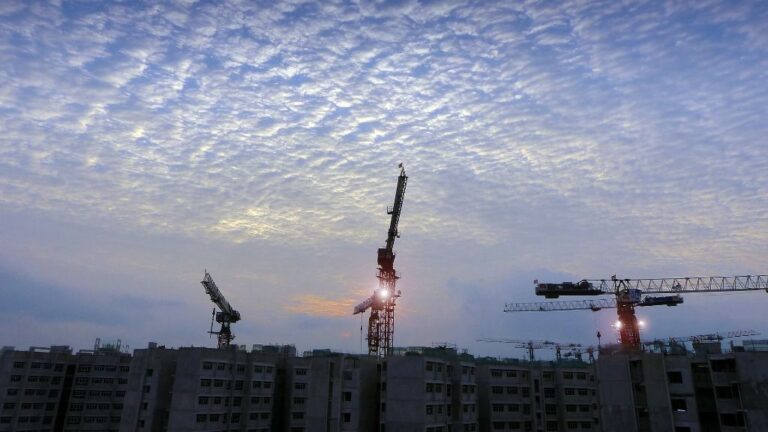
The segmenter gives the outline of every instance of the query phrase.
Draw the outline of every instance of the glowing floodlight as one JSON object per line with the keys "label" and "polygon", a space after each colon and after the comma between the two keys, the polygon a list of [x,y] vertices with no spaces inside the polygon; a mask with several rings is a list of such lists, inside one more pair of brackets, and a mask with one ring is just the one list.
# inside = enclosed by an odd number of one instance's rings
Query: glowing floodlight
{"label": "glowing floodlight", "polygon": [[379,291],[379,298],[384,301],[385,301],[389,298],[390,294],[389,290],[385,289],[383,289]]}
{"label": "glowing floodlight", "polygon": [[623,323],[621,321],[617,320],[614,325],[615,328],[620,330],[623,326]]}

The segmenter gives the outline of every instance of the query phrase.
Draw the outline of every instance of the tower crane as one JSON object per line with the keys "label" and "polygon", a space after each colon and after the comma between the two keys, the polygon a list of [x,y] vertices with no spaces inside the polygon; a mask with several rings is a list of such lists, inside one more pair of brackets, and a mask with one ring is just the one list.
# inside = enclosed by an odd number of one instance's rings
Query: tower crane
{"label": "tower crane", "polygon": [[[240,313],[234,309],[224,297],[216,285],[211,276],[206,269],[204,278],[201,282],[206,292],[210,297],[211,301],[220,309],[218,313],[214,307],[212,315],[211,328],[208,334],[217,335],[219,349],[230,347],[230,342],[236,337],[231,333],[230,325],[240,320]],[[213,331],[213,323],[214,317],[216,322],[220,323],[221,327],[219,331]]]}
{"label": "tower crane", "polygon": [[[693,277],[646,279],[619,279],[615,275],[608,279],[582,280],[577,282],[549,283],[541,283],[534,281],[536,294],[548,298],[557,298],[561,296],[582,296],[613,295],[615,299],[607,300],[523,303],[509,303],[505,305],[505,312],[543,311],[582,310],[587,309],[595,311],[605,308],[616,308],[618,316],[617,326],[622,347],[631,350],[637,350],[641,348],[639,326],[635,313],[635,307],[664,305],[675,306],[683,302],[680,294],[754,291],[761,290],[768,292],[768,275],[718,277]],[[647,296],[647,294],[670,294],[665,296]]]}
{"label": "tower crane", "polygon": [[392,354],[394,327],[394,311],[396,299],[401,296],[401,292],[396,289],[396,283],[399,278],[394,268],[395,254],[393,248],[395,239],[399,237],[398,226],[408,178],[401,162],[393,207],[387,209],[387,214],[391,216],[387,239],[384,247],[377,250],[377,277],[379,281],[379,286],[372,295],[354,308],[353,315],[363,313],[370,308],[371,312],[369,317],[367,338],[369,355],[384,357]]}
{"label": "tower crane", "polygon": [[679,344],[689,342],[698,343],[715,342],[719,342],[725,339],[730,339],[743,337],[760,335],[760,333],[753,330],[740,330],[738,331],[732,331],[724,333],[715,333],[681,337],[671,337],[667,339],[656,340],[643,342],[643,345],[648,346],[653,346],[665,343],[677,343]]}
{"label": "tower crane", "polygon": [[561,352],[563,349],[571,351],[576,351],[581,349],[583,345],[572,343],[561,343],[545,340],[524,340],[501,338],[481,338],[475,340],[479,342],[504,343],[512,344],[516,348],[527,349],[530,361],[534,361],[534,350],[541,349],[554,349],[556,353],[556,359],[559,361],[562,357]]}

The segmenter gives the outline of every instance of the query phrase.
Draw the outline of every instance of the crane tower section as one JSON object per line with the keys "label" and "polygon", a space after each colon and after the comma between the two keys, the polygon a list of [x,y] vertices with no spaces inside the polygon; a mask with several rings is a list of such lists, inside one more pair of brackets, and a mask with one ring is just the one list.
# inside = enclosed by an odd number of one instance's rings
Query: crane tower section
{"label": "crane tower section", "polygon": [[395,319],[394,312],[396,300],[402,294],[396,288],[396,283],[399,278],[394,267],[395,254],[393,249],[395,241],[399,236],[398,226],[402,208],[408,178],[405,173],[404,166],[400,164],[400,169],[393,206],[387,209],[387,213],[391,216],[387,239],[384,247],[377,250],[377,278],[379,282],[379,286],[372,295],[354,308],[353,314],[362,313],[369,309],[371,310],[368,322],[367,340],[368,344],[368,354],[381,357],[391,355],[393,346],[394,328]]}
{"label": "crane tower section", "polygon": [[220,309],[218,313],[214,307],[214,313],[215,321],[221,324],[220,331],[213,332],[213,318],[211,324],[211,329],[208,334],[217,335],[219,349],[225,348],[229,348],[231,342],[235,337],[231,330],[230,325],[240,320],[240,313],[233,308],[220,291],[213,280],[211,276],[206,269],[204,278],[201,282],[206,292],[210,297],[211,301]]}

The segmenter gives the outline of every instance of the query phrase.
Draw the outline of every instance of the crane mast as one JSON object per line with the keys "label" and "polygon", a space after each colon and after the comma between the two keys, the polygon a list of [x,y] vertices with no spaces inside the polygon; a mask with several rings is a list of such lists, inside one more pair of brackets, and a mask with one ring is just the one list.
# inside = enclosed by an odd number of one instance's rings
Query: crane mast
{"label": "crane mast", "polygon": [[[768,293],[768,275],[666,278],[646,279],[618,279],[615,275],[608,279],[581,280],[577,282],[545,283],[534,281],[536,294],[548,298],[557,298],[561,296],[580,296],[613,295],[615,299],[608,299],[562,302],[515,303],[505,304],[505,312],[544,311],[579,310],[587,309],[595,311],[605,308],[616,308],[618,317],[617,325],[621,345],[628,350],[637,350],[641,348],[640,329],[635,312],[635,307],[660,305],[673,306],[684,302],[680,294],[693,293],[738,292],[764,290]],[[647,294],[672,294],[665,296],[644,296]]]}
{"label": "crane mast", "polygon": [[219,349],[225,348],[229,348],[231,342],[235,337],[231,330],[230,325],[240,320],[240,313],[233,308],[225,298],[216,285],[211,276],[206,269],[204,278],[201,282],[206,292],[210,297],[211,301],[220,309],[218,313],[214,307],[214,317],[216,321],[221,324],[220,330],[216,332],[213,331],[213,318],[211,324],[211,329],[208,334],[217,335]]}
{"label": "crane mast", "polygon": [[368,322],[367,340],[368,344],[368,354],[383,357],[392,353],[395,320],[394,313],[396,300],[400,295],[400,291],[396,291],[396,282],[399,277],[394,267],[395,254],[393,248],[395,241],[399,236],[398,226],[400,217],[408,178],[405,173],[404,166],[400,164],[400,169],[393,206],[387,209],[387,213],[391,216],[387,239],[384,247],[377,250],[377,278],[379,282],[379,288],[368,298],[354,308],[353,314],[363,313],[370,308],[371,312]]}

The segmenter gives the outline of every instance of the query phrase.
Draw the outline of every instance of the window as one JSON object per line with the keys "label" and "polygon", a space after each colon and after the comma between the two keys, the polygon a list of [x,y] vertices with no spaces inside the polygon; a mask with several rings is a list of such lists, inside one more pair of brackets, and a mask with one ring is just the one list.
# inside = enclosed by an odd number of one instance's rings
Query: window
{"label": "window", "polygon": [[502,377],[502,370],[496,369],[492,369],[491,372],[491,376],[494,377]]}
{"label": "window", "polygon": [[344,392],[343,393],[343,400],[346,401],[351,401],[352,399],[352,393],[348,391]]}
{"label": "window", "polygon": [[198,404],[203,405],[207,405],[209,402],[209,398],[206,396],[199,396],[198,399]]}
{"label": "window", "polygon": [[683,383],[683,379],[682,374],[680,371],[668,371],[667,374],[669,383],[674,383],[676,384]]}
{"label": "window", "polygon": [[218,414],[209,414],[208,418],[210,422],[218,422],[220,419],[220,415]]}
{"label": "window", "polygon": [[295,383],[294,388],[297,390],[301,390],[306,388],[306,383]]}
{"label": "window", "polygon": [[351,413],[347,412],[343,413],[343,422],[346,423],[350,423],[351,421]]}
{"label": "window", "polygon": [[211,380],[209,379],[201,379],[200,382],[200,386],[203,387],[210,387],[211,385]]}
{"label": "window", "polygon": [[292,412],[291,417],[293,418],[291,419],[299,420],[304,418],[304,412]]}
{"label": "window", "polygon": [[575,389],[573,388],[566,388],[565,387],[564,392],[566,396],[571,396],[575,395]]}
{"label": "window", "polygon": [[295,369],[295,374],[298,376],[303,376],[307,375],[307,369],[305,368],[299,368]]}
{"label": "window", "polygon": [[738,397],[738,388],[736,384],[732,386],[716,386],[715,391],[716,397],[722,399],[733,399]]}
{"label": "window", "polygon": [[545,407],[545,414],[550,415],[555,415],[557,412],[557,405],[553,404],[546,404]]}
{"label": "window", "polygon": [[[744,427],[745,423],[743,415],[743,412],[738,412],[734,413],[726,413],[720,414],[720,418],[722,426],[735,426]],[[714,370],[714,364],[713,367]]]}
{"label": "window", "polygon": [[586,373],[580,372],[578,373],[576,373],[576,379],[579,380],[586,380]]}
{"label": "window", "polygon": [[202,369],[207,370],[212,370],[213,368],[213,363],[211,362],[203,362],[203,364]]}
{"label": "window", "polygon": [[544,397],[547,398],[554,398],[555,396],[555,389],[553,388],[544,388]]}
{"label": "window", "polygon": [[225,370],[226,368],[226,364],[222,362],[218,362],[220,363],[217,363],[217,370]]}
{"label": "window", "polygon": [[431,405],[427,405],[426,408],[426,414],[428,415],[432,415],[433,413],[433,406]]}
{"label": "window", "polygon": [[673,410],[674,411],[679,412],[683,412],[687,411],[687,404],[685,399],[681,398],[672,398],[671,401],[671,406]]}
{"label": "window", "polygon": [[574,375],[574,373],[572,372],[563,372],[563,378],[566,379],[573,379]]}
{"label": "window", "polygon": [[78,368],[77,372],[82,373],[89,373],[91,370],[91,366],[89,365],[79,365]]}

